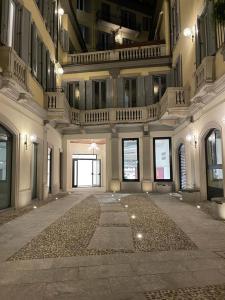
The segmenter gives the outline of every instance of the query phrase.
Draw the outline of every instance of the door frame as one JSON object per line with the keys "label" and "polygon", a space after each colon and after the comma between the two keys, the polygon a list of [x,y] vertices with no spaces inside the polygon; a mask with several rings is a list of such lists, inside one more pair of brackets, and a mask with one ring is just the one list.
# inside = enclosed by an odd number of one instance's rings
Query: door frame
{"label": "door frame", "polygon": [[209,193],[208,175],[207,170],[208,172],[208,167],[207,144],[209,136],[216,130],[220,131],[221,137],[221,144],[222,158],[222,162],[223,180],[223,188],[221,190],[223,191],[223,195],[221,197],[225,196],[224,195],[224,167],[223,150],[223,141],[222,130],[218,128],[214,127],[215,128],[211,128],[207,133],[204,138],[204,142],[205,156],[205,164],[206,188],[206,192],[207,200],[211,200]]}
{"label": "door frame", "polygon": [[[81,160],[92,161],[92,174],[91,172],[92,178],[92,186],[90,187],[101,187],[102,180],[101,178],[102,174],[101,167],[101,159],[97,159],[97,157],[96,155],[96,159],[90,159],[86,158],[88,159],[83,158],[83,159],[72,158],[72,188],[78,188],[78,161]],[[100,185],[98,186],[93,185],[93,161],[99,161],[100,163]],[[77,183],[76,185],[74,184],[75,178],[74,165],[75,161],[77,161],[77,165],[76,169],[77,175]]]}

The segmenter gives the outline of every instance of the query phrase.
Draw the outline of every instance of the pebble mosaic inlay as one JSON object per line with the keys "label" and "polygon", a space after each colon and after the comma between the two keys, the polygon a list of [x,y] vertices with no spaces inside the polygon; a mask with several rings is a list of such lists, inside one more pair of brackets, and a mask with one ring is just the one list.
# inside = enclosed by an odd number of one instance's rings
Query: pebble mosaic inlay
{"label": "pebble mosaic inlay", "polygon": [[175,290],[161,290],[146,292],[145,295],[147,300],[224,300],[225,298],[225,286],[224,284],[222,285],[211,285],[203,287],[184,288]]}

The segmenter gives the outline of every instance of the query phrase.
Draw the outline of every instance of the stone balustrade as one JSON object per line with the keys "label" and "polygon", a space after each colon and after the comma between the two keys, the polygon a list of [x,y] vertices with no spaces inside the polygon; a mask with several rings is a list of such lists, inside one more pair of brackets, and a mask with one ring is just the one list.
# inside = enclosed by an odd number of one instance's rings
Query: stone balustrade
{"label": "stone balustrade", "polygon": [[182,87],[169,87],[164,94],[160,101],[160,116],[162,116],[166,114],[179,114],[179,112],[186,110],[188,107],[190,102],[189,95],[189,90]]}
{"label": "stone balustrade", "polygon": [[27,90],[27,69],[26,65],[23,61],[17,54],[13,48],[9,47],[2,46],[1,48],[0,46],[0,64],[2,69],[2,73],[5,78],[13,79],[14,80],[25,90]]}
{"label": "stone balustrade", "polygon": [[48,116],[50,120],[54,120],[60,123],[72,123],[79,126],[105,125],[118,124],[141,123],[152,122],[158,120],[165,114],[178,115],[187,111],[189,104],[189,93],[186,89],[178,87],[169,87],[166,91],[159,103],[158,103],[143,107],[125,108],[111,108],[87,110],[80,110],[70,107],[63,92],[47,92],[45,98],[45,106],[48,111]]}
{"label": "stone balustrade", "polygon": [[132,47],[128,48],[118,49],[102,51],[90,52],[75,54],[70,54],[69,57],[69,61],[73,64],[93,64],[105,62],[116,61],[127,61],[143,59],[147,59],[159,57],[166,56],[166,48],[165,44],[160,44],[158,45],[151,45],[136,47]]}
{"label": "stone balustrade", "polygon": [[[69,104],[64,93],[60,91],[55,91],[57,92],[46,92],[45,95],[45,108],[47,109],[48,113],[48,118],[49,120],[53,120],[60,123],[70,123],[71,121],[71,109]],[[78,124],[75,111],[72,113],[74,114],[73,119],[75,123],[75,120]]]}
{"label": "stone balustrade", "polygon": [[204,85],[208,83],[212,83],[215,79],[215,57],[213,56],[208,56],[203,59],[201,64],[198,67],[195,74],[196,90],[196,92]]}

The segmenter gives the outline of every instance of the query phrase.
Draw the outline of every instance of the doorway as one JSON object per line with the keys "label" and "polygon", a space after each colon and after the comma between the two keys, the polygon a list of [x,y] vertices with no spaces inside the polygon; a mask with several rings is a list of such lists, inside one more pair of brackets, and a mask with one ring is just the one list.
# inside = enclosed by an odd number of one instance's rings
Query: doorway
{"label": "doorway", "polygon": [[0,209],[4,209],[10,207],[11,205],[11,190],[12,170],[12,134],[5,128],[1,125],[0,126]]}
{"label": "doorway", "polygon": [[36,199],[37,197],[37,172],[38,174],[37,169],[37,162],[38,148],[38,144],[34,143],[32,145],[32,199]]}
{"label": "doorway", "polygon": [[51,195],[52,191],[52,148],[50,147],[48,147],[48,152],[47,167],[47,177],[48,193],[50,193]]}
{"label": "doorway", "polygon": [[101,160],[97,159],[97,155],[90,155],[86,154],[88,155],[73,155],[73,170],[72,183],[72,187],[100,187],[101,185]]}
{"label": "doorway", "polygon": [[223,172],[222,149],[222,139],[220,130],[216,129],[212,129],[208,134],[206,137],[205,141],[206,157],[206,164],[207,186],[207,194],[208,200],[210,200],[214,197],[223,197],[224,193],[223,188]]}
{"label": "doorway", "polygon": [[186,181],[187,177],[186,172],[186,163],[185,152],[185,148],[184,144],[181,144],[179,147],[178,151],[179,169],[179,186],[181,190],[184,190],[186,187]]}

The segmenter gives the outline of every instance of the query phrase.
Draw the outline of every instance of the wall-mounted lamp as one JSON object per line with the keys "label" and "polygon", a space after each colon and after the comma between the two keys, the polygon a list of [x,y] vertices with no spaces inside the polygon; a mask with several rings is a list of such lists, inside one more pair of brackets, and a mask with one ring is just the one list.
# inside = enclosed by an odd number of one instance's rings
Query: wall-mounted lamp
{"label": "wall-mounted lamp", "polygon": [[56,74],[61,75],[63,75],[64,71],[62,67],[58,67],[57,69],[56,67]]}
{"label": "wall-mounted lamp", "polygon": [[59,8],[58,11],[58,15],[60,16],[64,15],[64,9],[63,8]]}
{"label": "wall-mounted lamp", "polygon": [[24,142],[25,150],[27,150],[29,145],[28,144],[29,139],[31,143],[32,146],[32,144],[37,142],[37,136],[34,134],[30,135],[30,136],[29,138],[28,134],[24,134],[23,136],[24,138]]}
{"label": "wall-mounted lamp", "polygon": [[192,39],[192,43],[193,42],[195,34],[195,28],[194,27],[192,28],[188,27],[184,29],[183,34],[185,37]]}
{"label": "wall-mounted lamp", "polygon": [[197,136],[189,134],[186,136],[186,141],[187,141],[192,145],[193,145],[196,150],[198,143]]}

